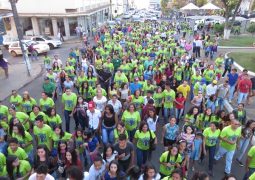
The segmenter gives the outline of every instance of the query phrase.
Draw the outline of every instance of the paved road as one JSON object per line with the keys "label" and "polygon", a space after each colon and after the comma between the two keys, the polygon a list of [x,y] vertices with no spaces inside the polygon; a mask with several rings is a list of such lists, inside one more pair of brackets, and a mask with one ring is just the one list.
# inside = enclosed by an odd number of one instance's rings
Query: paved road
{"label": "paved road", "polygon": [[[41,76],[36,79],[30,84],[23,88],[19,90],[20,95],[21,94],[26,90],[30,91],[30,95],[36,99],[39,99],[41,94],[42,90],[41,86],[43,81],[43,76]],[[50,56],[55,55],[53,54],[58,54],[64,63],[66,59],[67,59],[69,50],[72,47],[76,47],[80,45],[78,44],[64,44],[61,48],[50,51]],[[215,176],[210,179],[215,180],[220,180],[224,175],[224,170],[225,164],[224,159],[222,159],[215,165],[214,172]],[[163,151],[163,147],[160,143],[157,147],[157,150],[153,153],[152,162],[157,168],[158,170],[159,166],[159,158],[161,154]],[[244,174],[244,167],[239,167],[235,161],[233,161],[233,166],[232,171],[234,175],[236,175],[238,180],[241,180]],[[207,171],[208,160],[206,158],[203,163],[198,165],[197,170],[202,171]],[[61,104],[59,100],[58,99],[56,103],[57,111],[61,116],[64,122],[63,113],[62,111],[61,113]],[[23,58],[19,57],[14,58],[10,57],[6,57],[10,60],[10,63],[14,63],[21,62]],[[74,123],[72,120],[71,125],[71,131],[74,131]],[[160,131],[157,133],[157,137],[160,141],[161,134],[159,132],[162,132]],[[187,105],[186,109],[189,109],[190,104],[188,102]],[[63,123],[63,129],[65,129],[65,125]],[[242,161],[245,162],[245,160]],[[8,102],[3,102],[6,103]]]}

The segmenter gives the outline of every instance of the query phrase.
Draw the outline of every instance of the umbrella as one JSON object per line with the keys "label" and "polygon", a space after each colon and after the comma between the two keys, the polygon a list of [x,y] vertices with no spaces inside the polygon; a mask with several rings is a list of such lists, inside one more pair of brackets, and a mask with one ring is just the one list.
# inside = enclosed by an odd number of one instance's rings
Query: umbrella
{"label": "umbrella", "polygon": [[182,10],[199,10],[199,7],[198,7],[192,3],[190,3],[185,6],[179,9]]}
{"label": "umbrella", "polygon": [[209,2],[210,3],[208,3],[203,6],[199,8],[202,10],[218,10],[222,9],[217,6]]}

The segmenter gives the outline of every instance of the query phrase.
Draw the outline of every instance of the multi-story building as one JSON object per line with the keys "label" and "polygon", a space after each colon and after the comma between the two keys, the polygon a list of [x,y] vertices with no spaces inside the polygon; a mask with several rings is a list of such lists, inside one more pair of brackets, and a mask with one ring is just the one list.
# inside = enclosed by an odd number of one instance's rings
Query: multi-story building
{"label": "multi-story building", "polygon": [[[100,24],[104,22],[109,18],[110,14],[110,0],[18,0],[17,4],[17,8],[21,23],[24,35],[39,35],[46,34],[50,36],[57,36],[58,32],[60,32],[68,38],[75,35],[75,31],[78,26],[82,27],[82,30],[86,32],[90,32]],[[17,36],[16,29],[14,23],[13,17],[4,17],[4,21],[7,33],[10,36]],[[10,9],[9,0],[1,0],[0,9],[5,8]]]}
{"label": "multi-story building", "polygon": [[119,15],[123,14],[128,11],[128,2],[129,4],[128,0],[111,0],[112,2],[112,13],[113,17],[115,17]]}

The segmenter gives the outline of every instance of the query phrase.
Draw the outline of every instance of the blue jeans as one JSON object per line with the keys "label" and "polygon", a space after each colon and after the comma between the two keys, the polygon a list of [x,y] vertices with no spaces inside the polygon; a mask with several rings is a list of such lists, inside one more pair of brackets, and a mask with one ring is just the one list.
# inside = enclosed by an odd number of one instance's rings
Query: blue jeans
{"label": "blue jeans", "polygon": [[[217,101],[218,101],[218,105],[221,111],[222,110],[223,110],[225,102],[225,99],[221,98],[218,98]],[[213,112],[215,112],[215,109],[217,108],[215,108]]]}
{"label": "blue jeans", "polygon": [[182,116],[184,109],[179,109],[175,108],[175,112],[177,123],[178,124],[180,119]]}
{"label": "blue jeans", "polygon": [[242,103],[242,101],[247,99],[248,95],[248,93],[244,93],[240,92],[238,94],[238,104],[241,103]]}
{"label": "blue jeans", "polygon": [[149,151],[150,150],[142,150],[138,148],[137,149],[136,153],[137,151],[137,165],[140,167],[145,164],[148,159]]}
{"label": "blue jeans", "polygon": [[70,114],[73,112],[71,111],[64,110],[65,123],[66,127],[66,131],[69,132],[70,132]]}
{"label": "blue jeans", "polygon": [[28,158],[31,165],[35,164],[34,163],[34,150],[33,149],[26,154],[28,154]]}
{"label": "blue jeans", "polygon": [[4,141],[5,142],[1,142],[0,145],[0,153],[2,153],[6,155],[7,153],[7,151],[8,143]]}
{"label": "blue jeans", "polygon": [[235,84],[234,86],[230,86],[229,93],[229,101],[233,101],[232,100],[234,96],[235,88]]}
{"label": "blue jeans", "polygon": [[250,139],[251,138],[244,138],[240,139],[239,145],[240,151],[240,153],[237,159],[240,161],[242,160],[243,156],[244,156],[247,149],[249,145]]}
{"label": "blue jeans", "polygon": [[216,146],[206,146],[207,151],[209,154],[209,170],[213,170],[214,157],[216,150]]}
{"label": "blue jeans", "polygon": [[135,136],[136,129],[130,131],[129,130],[127,131],[128,133],[129,138],[130,142],[133,142],[134,134]]}
{"label": "blue jeans", "polygon": [[164,116],[165,124],[168,123],[168,118],[171,117],[175,117],[174,110],[174,108],[164,108]]}
{"label": "blue jeans", "polygon": [[221,158],[226,154],[226,160],[225,173],[230,174],[231,172],[232,161],[235,151],[236,150],[230,151],[229,151],[224,148],[220,146],[219,147],[218,151],[214,158],[215,160],[219,160]]}
{"label": "blue jeans", "polygon": [[114,130],[115,126],[110,128],[106,127],[103,125],[102,126],[102,140],[104,145],[105,143],[105,145],[109,143],[111,144],[114,143]]}

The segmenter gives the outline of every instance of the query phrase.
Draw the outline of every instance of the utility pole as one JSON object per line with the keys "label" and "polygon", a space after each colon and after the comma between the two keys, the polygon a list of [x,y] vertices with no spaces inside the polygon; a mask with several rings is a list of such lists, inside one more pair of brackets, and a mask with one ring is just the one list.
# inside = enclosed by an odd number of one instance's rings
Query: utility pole
{"label": "utility pole", "polygon": [[16,3],[19,1],[17,0],[9,0],[9,1],[11,5],[13,16],[15,24],[17,31],[20,47],[23,55],[23,59],[26,65],[27,71],[28,76],[31,76],[31,66],[30,61],[28,57],[27,53],[25,49],[25,46],[22,41],[23,39],[22,26],[21,26],[17,10]]}
{"label": "utility pole", "polygon": [[112,21],[112,0],[110,0],[110,21]]}

